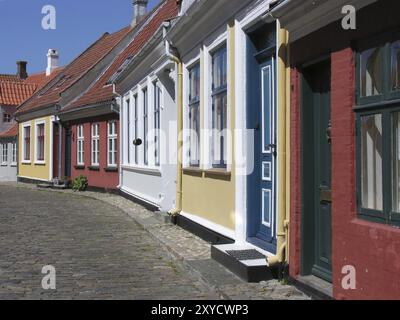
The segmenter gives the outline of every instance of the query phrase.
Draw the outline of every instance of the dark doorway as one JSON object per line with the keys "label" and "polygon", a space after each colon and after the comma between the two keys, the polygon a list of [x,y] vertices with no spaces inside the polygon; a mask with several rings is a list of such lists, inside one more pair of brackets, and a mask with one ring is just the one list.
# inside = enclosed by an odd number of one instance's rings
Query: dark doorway
{"label": "dark doorway", "polygon": [[316,276],[330,282],[332,281],[332,220],[331,211],[332,207],[331,186],[331,117],[330,96],[331,70],[330,61],[324,61],[303,69],[302,92],[302,218],[302,274]]}
{"label": "dark doorway", "polygon": [[71,134],[71,130],[68,128],[66,128],[65,131],[65,177],[70,178],[71,176]]}

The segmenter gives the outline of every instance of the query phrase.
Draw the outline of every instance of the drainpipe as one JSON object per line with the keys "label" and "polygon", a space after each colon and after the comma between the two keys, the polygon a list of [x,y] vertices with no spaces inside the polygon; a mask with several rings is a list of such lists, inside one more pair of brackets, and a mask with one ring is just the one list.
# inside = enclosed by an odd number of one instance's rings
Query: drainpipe
{"label": "drainpipe", "polygon": [[177,97],[178,120],[177,129],[178,133],[177,146],[177,150],[178,154],[177,159],[177,180],[176,203],[176,207],[169,212],[170,216],[175,216],[179,215],[182,210],[182,172],[183,168],[182,161],[182,155],[183,139],[182,135],[183,129],[183,107],[182,109],[183,101],[183,66],[181,61],[178,55],[173,54],[171,51],[171,46],[168,40],[165,41],[166,47],[166,55],[168,58],[176,63],[178,72]]}
{"label": "drainpipe", "polygon": [[277,22],[279,27],[278,36],[278,61],[277,65],[278,71],[278,99],[279,103],[278,110],[278,140],[279,144],[278,153],[279,168],[278,173],[278,193],[280,196],[278,203],[277,234],[277,255],[267,258],[269,266],[273,266],[278,265],[282,266],[286,262],[287,238],[288,231],[287,212],[286,203],[287,205],[287,197],[289,197],[286,186],[287,180],[286,176],[288,168],[287,167],[287,156],[286,152],[287,148],[286,144],[287,140],[286,133],[287,105],[286,94],[287,80],[286,76],[287,48],[287,34],[285,29],[280,28],[279,22]]}
{"label": "drainpipe", "polygon": [[60,120],[56,121],[57,125],[58,123],[59,129],[59,148],[58,153],[59,151],[58,168],[58,179],[61,180],[62,174],[61,176],[62,166],[62,124]]}
{"label": "drainpipe", "polygon": [[[115,83],[113,83],[113,94],[118,98],[120,103],[119,114],[119,165],[119,182],[118,189],[122,189],[121,188],[123,184],[122,181],[123,177],[122,172],[122,163],[124,158],[123,151],[123,127],[122,122],[123,124],[122,118],[121,120],[122,112],[123,100],[122,95],[117,92]],[[128,145],[132,142],[128,141]],[[112,108],[113,110],[113,105]]]}

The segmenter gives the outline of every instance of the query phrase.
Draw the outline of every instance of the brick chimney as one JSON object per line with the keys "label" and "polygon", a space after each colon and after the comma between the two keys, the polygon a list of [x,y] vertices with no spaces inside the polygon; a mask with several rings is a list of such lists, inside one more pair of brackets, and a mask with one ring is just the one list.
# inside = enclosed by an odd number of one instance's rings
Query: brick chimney
{"label": "brick chimney", "polygon": [[59,55],[57,50],[53,49],[49,49],[47,55],[47,61],[46,76],[48,76],[58,67],[58,63]]}
{"label": "brick chimney", "polygon": [[147,12],[147,8],[148,0],[133,0],[133,17],[131,25],[133,27],[143,19]]}
{"label": "brick chimney", "polygon": [[21,79],[26,79],[28,77],[27,70],[27,62],[25,61],[17,61],[17,76]]}

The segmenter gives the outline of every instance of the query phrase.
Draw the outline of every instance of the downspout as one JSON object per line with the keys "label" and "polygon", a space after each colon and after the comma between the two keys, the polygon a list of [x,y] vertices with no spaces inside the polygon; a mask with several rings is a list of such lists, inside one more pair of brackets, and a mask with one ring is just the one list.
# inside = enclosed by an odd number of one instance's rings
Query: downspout
{"label": "downspout", "polygon": [[[122,113],[123,101],[122,95],[117,92],[115,83],[113,83],[113,94],[118,98],[120,106],[119,107],[119,171],[118,169],[119,175],[119,184],[117,188],[120,190],[123,184],[122,181],[123,177],[122,170],[122,163],[124,158],[123,149],[123,131],[124,129],[122,124],[123,122],[121,118],[122,117]],[[128,141],[128,145],[132,142]]]}
{"label": "downspout", "polygon": [[183,126],[183,65],[179,57],[171,52],[171,48],[170,44],[168,40],[165,41],[166,47],[166,55],[168,58],[176,63],[178,72],[177,73],[178,78],[177,89],[177,106],[178,110],[177,115],[177,130],[178,134],[177,141],[177,181],[176,200],[176,204],[175,208],[168,212],[172,216],[179,215],[182,210],[182,182],[183,178],[182,173],[183,169],[182,160],[183,136],[182,138]]}
{"label": "downspout", "polygon": [[285,29],[280,28],[279,22],[277,22],[279,27],[278,36],[278,59],[277,63],[278,83],[278,99],[279,103],[278,108],[278,159],[279,163],[278,170],[278,192],[279,198],[277,212],[278,216],[277,221],[277,254],[274,256],[268,257],[268,266],[274,266],[279,265],[281,268],[286,261],[287,237],[288,226],[286,216],[286,205],[288,195],[286,185],[287,181],[286,176],[287,169],[286,152],[287,148],[286,144],[287,140],[286,133],[286,109],[287,105],[286,96],[287,78],[286,80],[287,42],[287,34]]}
{"label": "downspout", "polygon": [[61,180],[62,174],[61,175],[62,167],[62,125],[61,121],[58,121],[59,129],[59,153],[58,170],[58,176],[59,180]]}
{"label": "downspout", "polygon": [[289,264],[289,253],[290,229],[289,231],[290,223],[290,213],[291,207],[290,202],[291,186],[290,181],[291,177],[290,173],[291,145],[290,135],[291,127],[291,88],[291,78],[290,55],[289,32],[285,29],[286,37],[286,123],[285,127],[286,131],[286,201],[285,222],[284,220],[287,235],[286,236],[286,263]]}

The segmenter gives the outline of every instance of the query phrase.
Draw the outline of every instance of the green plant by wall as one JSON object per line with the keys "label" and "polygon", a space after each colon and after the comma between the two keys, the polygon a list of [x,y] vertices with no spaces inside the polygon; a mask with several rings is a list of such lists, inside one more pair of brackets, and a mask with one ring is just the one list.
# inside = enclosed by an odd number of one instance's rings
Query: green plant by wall
{"label": "green plant by wall", "polygon": [[73,183],[72,188],[74,191],[84,191],[87,189],[88,185],[88,178],[82,175],[74,179]]}

